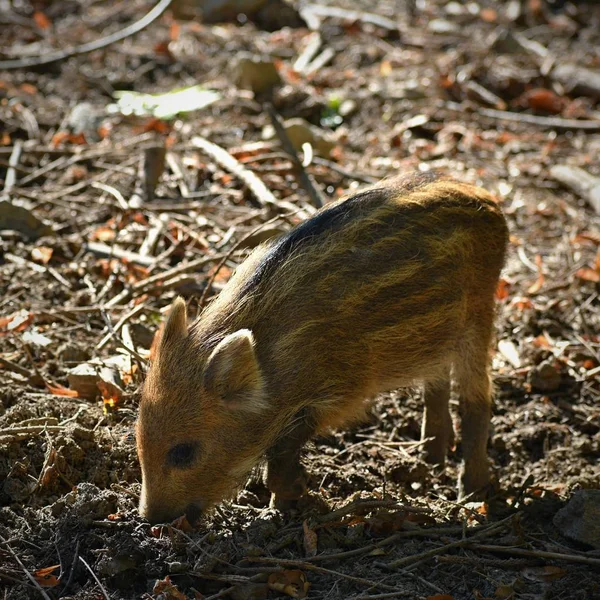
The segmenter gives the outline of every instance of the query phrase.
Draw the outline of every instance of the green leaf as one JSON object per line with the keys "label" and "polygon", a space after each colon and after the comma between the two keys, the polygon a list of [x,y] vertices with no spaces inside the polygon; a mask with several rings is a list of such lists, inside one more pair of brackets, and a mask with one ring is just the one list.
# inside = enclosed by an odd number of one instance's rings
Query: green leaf
{"label": "green leaf", "polygon": [[109,112],[119,112],[125,115],[147,116],[151,115],[160,119],[170,119],[181,113],[189,112],[207,107],[221,98],[220,94],[212,90],[208,90],[199,85],[186,88],[177,89],[161,94],[148,94],[129,91],[115,91],[113,96],[117,99],[117,103],[108,107]]}

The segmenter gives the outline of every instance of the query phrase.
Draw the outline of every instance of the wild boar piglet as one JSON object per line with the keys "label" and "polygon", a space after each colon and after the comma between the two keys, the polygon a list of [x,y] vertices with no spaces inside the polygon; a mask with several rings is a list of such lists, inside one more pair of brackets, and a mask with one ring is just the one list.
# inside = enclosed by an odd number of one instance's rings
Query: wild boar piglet
{"label": "wild boar piglet", "polygon": [[327,206],[276,240],[258,247],[237,269],[226,286],[189,328],[183,299],[175,300],[155,345],[156,351],[144,386],[137,425],[137,442],[142,471],[141,513],[152,522],[165,522],[185,513],[191,520],[235,491],[255,465],[266,457],[266,483],[280,504],[299,498],[306,491],[306,475],[300,463],[302,446],[320,432],[356,423],[364,416],[366,401],[379,393],[422,381],[424,389],[423,439],[426,460],[441,465],[454,438],[449,406],[451,372],[458,385],[463,457],[458,494],[484,491],[489,483],[487,444],[491,409],[490,350],[493,334],[495,291],[504,260],[508,236],[505,220],[494,198],[483,189],[432,174],[415,174],[387,180]]}

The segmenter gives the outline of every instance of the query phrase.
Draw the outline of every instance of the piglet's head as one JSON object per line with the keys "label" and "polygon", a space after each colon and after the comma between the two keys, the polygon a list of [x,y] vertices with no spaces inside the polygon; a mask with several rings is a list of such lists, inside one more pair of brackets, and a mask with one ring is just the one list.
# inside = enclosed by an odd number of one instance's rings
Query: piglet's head
{"label": "piglet's head", "polygon": [[157,336],[150,368],[143,390],[137,425],[137,445],[142,474],[142,490],[139,512],[151,522],[167,522],[185,513],[190,521],[233,492],[256,463],[264,451],[262,444],[265,416],[268,409],[260,367],[255,352],[255,341],[251,330],[242,329],[229,333],[212,345],[194,337],[188,330],[185,301],[179,298],[174,301],[162,330]]}

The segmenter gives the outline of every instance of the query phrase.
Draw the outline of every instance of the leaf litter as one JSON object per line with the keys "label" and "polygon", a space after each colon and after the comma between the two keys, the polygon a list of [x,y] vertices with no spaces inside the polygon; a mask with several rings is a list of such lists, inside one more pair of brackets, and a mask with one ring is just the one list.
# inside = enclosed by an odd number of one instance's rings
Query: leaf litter
{"label": "leaf litter", "polygon": [[[265,26],[266,11],[249,14],[246,22],[175,21],[168,12],[132,38],[38,71],[4,70],[0,76],[0,385],[0,578],[12,599],[41,596],[25,569],[49,597],[116,598],[307,597],[337,599],[387,597],[474,599],[531,597],[587,599],[600,596],[597,555],[584,543],[565,536],[552,520],[576,490],[598,489],[600,449],[600,327],[597,189],[600,180],[597,63],[588,50],[598,43],[599,8],[593,4],[537,2],[458,3],[429,0],[411,5],[341,1],[300,11],[308,26]],[[414,169],[438,169],[485,185],[499,197],[509,221],[513,244],[498,292],[498,349],[494,357],[496,395],[489,452],[498,486],[495,494],[483,505],[457,503],[454,489],[461,448],[452,450],[446,468],[431,469],[419,458],[421,401],[417,390],[379,397],[364,425],[317,440],[305,453],[312,494],[290,514],[271,510],[267,491],[256,473],[237,497],[194,527],[185,519],[151,528],[136,514],[141,479],[134,446],[137,392],[164,310],[176,293],[191,299],[218,292],[253,244],[287,229],[314,211],[302,168],[328,199],[385,176]],[[140,18],[154,4],[124,5],[113,0],[96,4],[24,3],[3,34],[4,53],[28,44],[42,52],[57,41],[73,47]],[[262,92],[298,139],[294,148],[302,157],[296,162],[269,133],[272,126]],[[239,83],[229,66],[250,53],[257,83],[267,65],[270,90]],[[113,111],[115,89],[128,90],[129,109]]]}

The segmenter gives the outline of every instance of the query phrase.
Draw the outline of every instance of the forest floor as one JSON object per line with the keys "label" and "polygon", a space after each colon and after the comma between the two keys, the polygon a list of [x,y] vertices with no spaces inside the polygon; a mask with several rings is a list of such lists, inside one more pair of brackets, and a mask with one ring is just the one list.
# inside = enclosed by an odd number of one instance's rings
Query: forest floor
{"label": "forest floor", "polygon": [[[324,8],[303,14],[313,29],[274,9],[281,24],[267,24],[266,16],[212,24],[196,19],[175,21],[169,10],[137,34],[101,49],[26,69],[0,65],[0,598],[231,598],[242,600],[291,596],[333,600],[387,598],[588,600],[600,597],[600,544],[596,517],[572,532],[577,515],[554,519],[574,495],[600,487],[600,217],[584,194],[561,185],[556,166],[578,167],[600,178],[600,6],[596,3],[527,1],[497,2],[346,2],[334,6],[367,11],[350,14]],[[225,502],[192,529],[184,521],[152,527],[136,513],[141,481],[134,431],[140,385],[154,334],[175,294],[191,299],[192,313],[213,274],[210,294],[217,293],[250,248],[315,211],[299,168],[266,129],[272,124],[265,102],[270,100],[282,119],[303,118],[314,152],[299,150],[305,169],[328,200],[373,181],[402,172],[435,169],[486,187],[499,198],[511,230],[510,253],[498,292],[497,349],[493,361],[496,392],[489,451],[496,489],[486,503],[458,503],[456,495],[460,442],[444,468],[430,468],[420,456],[421,397],[417,389],[384,395],[374,402],[367,424],[314,441],[303,458],[310,475],[310,498],[288,513],[273,510],[261,478],[253,476],[234,501]],[[153,7],[152,1],[52,2],[20,2],[18,12],[0,12],[3,61],[95,41],[136,21]],[[207,105],[178,115],[125,115],[115,107],[115,90],[160,93],[197,85],[187,100]],[[242,52],[269,57],[254,78]],[[271,91],[245,89],[275,76],[280,80]]]}

